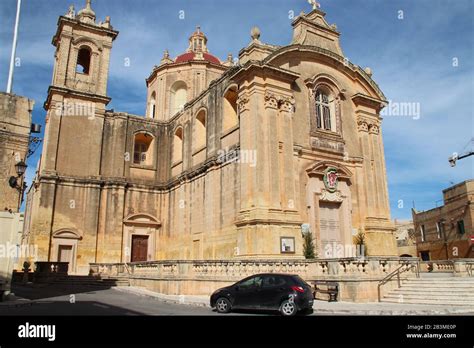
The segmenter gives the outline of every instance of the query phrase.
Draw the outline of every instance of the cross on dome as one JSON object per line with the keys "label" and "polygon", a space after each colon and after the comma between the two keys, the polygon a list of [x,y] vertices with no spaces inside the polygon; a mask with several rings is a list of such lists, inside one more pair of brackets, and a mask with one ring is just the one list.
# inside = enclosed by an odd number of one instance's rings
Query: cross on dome
{"label": "cross on dome", "polygon": [[321,4],[316,0],[308,0],[308,2],[311,6],[312,5],[313,10],[319,9],[321,6]]}
{"label": "cross on dome", "polygon": [[190,52],[208,52],[207,45],[207,38],[203,32],[201,30],[200,26],[197,26],[196,29],[190,37],[189,40],[189,46],[187,51]]}

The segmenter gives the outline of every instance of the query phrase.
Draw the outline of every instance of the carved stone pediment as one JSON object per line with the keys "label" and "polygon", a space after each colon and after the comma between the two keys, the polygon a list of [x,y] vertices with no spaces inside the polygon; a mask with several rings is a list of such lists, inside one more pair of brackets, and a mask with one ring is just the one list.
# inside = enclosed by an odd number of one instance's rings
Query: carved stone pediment
{"label": "carved stone pediment", "polygon": [[341,202],[343,201],[343,197],[341,195],[340,191],[330,192],[328,190],[324,189],[321,190],[321,195],[319,199],[320,201],[337,202]]}

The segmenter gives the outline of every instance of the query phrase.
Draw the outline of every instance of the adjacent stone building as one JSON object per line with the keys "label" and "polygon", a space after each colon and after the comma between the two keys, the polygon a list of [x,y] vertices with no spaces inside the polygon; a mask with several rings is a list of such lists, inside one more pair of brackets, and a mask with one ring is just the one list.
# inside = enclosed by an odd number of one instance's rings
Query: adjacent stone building
{"label": "adjacent stone building", "polygon": [[412,221],[400,220],[395,219],[394,224],[396,229],[395,234],[397,244],[398,256],[403,257],[417,257],[416,240],[414,226]]}
{"label": "adjacent stone building", "polygon": [[71,272],[87,272],[91,262],[124,262],[163,259],[302,258],[302,223],[314,235],[320,253],[329,257],[348,256],[328,253],[335,246],[353,246],[353,236],[360,231],[366,235],[370,255],[397,255],[390,214],[380,116],[386,98],[371,77],[371,71],[352,64],[343,55],[336,26],[327,24],[324,12],[315,8],[308,14],[301,13],[292,23],[294,35],[290,45],[278,46],[261,42],[259,28],[252,29],[251,42],[241,50],[236,61],[230,56],[223,62],[209,52],[207,37],[198,26],[189,39],[187,51],[172,60],[167,51],[146,80],[148,89],[146,116],[106,110],[110,98],[107,93],[109,59],[117,33],[109,18],[99,24],[88,0],[86,7],[76,14],[72,9],[58,20],[58,28],[52,42],[56,48],[53,78],[44,107],[47,111],[44,147],[34,187],[29,193],[28,220],[25,230],[28,242],[38,245],[41,260],[69,261]]}
{"label": "adjacent stone building", "polygon": [[417,212],[414,208],[412,211],[413,220],[415,231],[418,255],[423,260],[445,260],[459,258],[474,258],[474,252],[473,248],[474,240],[473,226],[474,208],[474,180],[470,179],[443,190],[443,205],[426,211]]}
{"label": "adjacent stone building", "polygon": [[18,176],[15,165],[25,161],[28,153],[31,122],[31,112],[35,103],[30,99],[12,94],[0,92],[0,299],[4,291],[9,292],[10,286],[11,274],[15,263],[20,255],[18,247],[20,243],[24,215],[19,212],[22,201],[24,181],[24,175]]}

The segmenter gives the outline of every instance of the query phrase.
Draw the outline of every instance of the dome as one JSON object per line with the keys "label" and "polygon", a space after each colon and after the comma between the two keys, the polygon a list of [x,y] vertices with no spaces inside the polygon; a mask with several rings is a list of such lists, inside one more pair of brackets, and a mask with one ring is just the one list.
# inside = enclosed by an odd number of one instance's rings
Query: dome
{"label": "dome", "polygon": [[195,60],[204,60],[214,64],[221,64],[220,60],[216,57],[211,54],[207,53],[202,53],[203,59],[197,58],[197,53],[195,52],[187,52],[176,57],[175,62],[176,63],[181,63],[190,61]]}
{"label": "dome", "polygon": [[198,61],[207,61],[211,63],[220,65],[221,63],[219,59],[213,55],[209,53],[207,46],[207,38],[199,26],[198,26],[189,38],[189,44],[188,48],[186,52],[176,57],[174,63],[181,63],[195,60]]}

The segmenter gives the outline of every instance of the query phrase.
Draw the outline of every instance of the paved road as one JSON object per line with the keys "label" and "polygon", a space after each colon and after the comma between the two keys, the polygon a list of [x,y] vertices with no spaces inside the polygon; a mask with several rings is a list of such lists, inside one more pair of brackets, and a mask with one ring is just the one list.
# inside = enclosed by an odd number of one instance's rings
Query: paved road
{"label": "paved road", "polygon": [[[17,285],[13,290],[17,296],[30,300],[0,303],[0,316],[7,315],[118,315],[189,315],[193,316],[220,315],[209,308],[190,304],[181,304],[164,299],[160,296],[149,296],[150,292],[142,289],[124,289],[113,288],[101,290],[93,290],[89,288],[49,286],[44,287],[22,286]],[[466,307],[461,307],[387,303],[359,303],[315,301],[313,315],[474,315],[474,308]],[[279,313],[273,312],[246,312],[229,313],[224,315],[273,315]],[[207,298],[203,298],[200,302],[207,303]]]}
{"label": "paved road", "polygon": [[[16,295],[26,298],[44,297],[30,301],[15,301],[14,303],[4,302],[0,304],[0,316],[7,315],[63,315],[67,316],[82,315],[189,315],[197,316],[206,315],[221,315],[209,308],[191,305],[170,303],[157,299],[119,291],[115,289],[95,290],[91,291],[86,289],[79,291],[75,287],[76,293],[72,293],[65,288],[61,289],[63,294],[56,296],[58,289],[57,287],[53,289],[16,289]],[[261,315],[263,314],[246,312],[244,313],[232,313],[228,315]],[[71,299],[75,299],[74,303],[71,303]],[[48,294],[53,294],[53,297],[49,297]]]}

